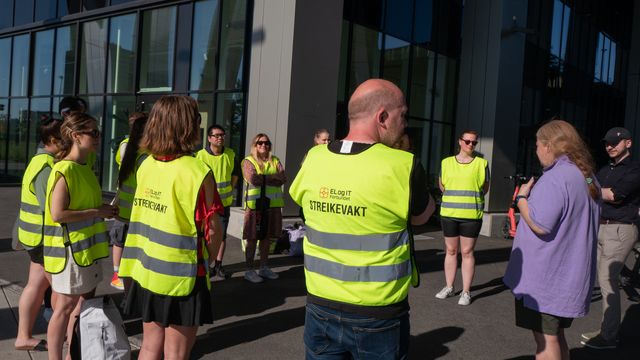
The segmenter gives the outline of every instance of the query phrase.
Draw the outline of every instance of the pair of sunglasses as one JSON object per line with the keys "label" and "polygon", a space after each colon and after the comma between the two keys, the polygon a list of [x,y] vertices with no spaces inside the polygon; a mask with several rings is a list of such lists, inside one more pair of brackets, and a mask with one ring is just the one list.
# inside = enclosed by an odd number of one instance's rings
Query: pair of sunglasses
{"label": "pair of sunglasses", "polygon": [[222,134],[209,134],[209,136],[216,138],[222,138],[226,135],[224,133]]}
{"label": "pair of sunglasses", "polygon": [[459,139],[462,141],[467,145],[473,144],[471,145],[476,146],[478,143],[479,142],[475,140]]}
{"label": "pair of sunglasses", "polygon": [[271,146],[271,142],[269,141],[256,141],[256,146],[262,145]]}

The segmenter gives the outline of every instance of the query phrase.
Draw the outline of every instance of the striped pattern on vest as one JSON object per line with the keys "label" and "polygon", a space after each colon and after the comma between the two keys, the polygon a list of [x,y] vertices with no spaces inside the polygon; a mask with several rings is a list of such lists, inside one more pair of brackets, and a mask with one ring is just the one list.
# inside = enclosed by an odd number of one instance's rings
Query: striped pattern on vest
{"label": "striped pattern on vest", "polygon": [[43,242],[44,230],[44,213],[41,209],[37,198],[34,192],[34,181],[43,169],[53,166],[53,155],[44,153],[34,156],[25,170],[22,182],[21,199],[18,228],[18,238],[21,244],[27,249],[41,246]]}
{"label": "striped pattern on vest", "polygon": [[441,170],[441,180],[445,190],[442,196],[441,210],[440,211],[441,216],[465,219],[481,219],[483,214],[484,204],[484,197],[483,188],[485,181],[485,177],[487,161],[479,157],[474,158],[473,162],[466,164],[459,164],[454,156],[447,158],[443,159]]}
{"label": "striped pattern on vest", "polygon": [[50,212],[50,204],[53,187],[61,177],[65,179],[70,197],[69,210],[82,210],[100,207],[102,203],[102,193],[94,173],[88,165],[82,165],[71,161],[63,160],[54,165],[47,187],[47,201],[45,215],[44,257],[44,266],[46,271],[50,273],[61,273],[67,265],[66,247],[70,245],[73,259],[78,266],[84,267],[91,266],[95,261],[109,256],[107,230],[104,220],[100,218],[94,218],[73,222],[57,223],[52,220]]}
{"label": "striped pattern on vest", "polygon": [[[245,194],[244,196],[245,208],[256,209],[256,200],[260,198],[261,194],[261,186],[254,186],[245,179]],[[255,167],[257,175],[272,175],[277,174],[278,165],[280,162],[278,158],[272,155],[272,160],[273,164],[267,162],[264,169],[261,169],[256,160],[251,156],[247,156],[244,160],[249,162]],[[272,186],[266,185],[266,195],[270,200],[270,208],[275,208],[284,207],[284,201],[282,189],[282,186]]]}
{"label": "striped pattern on vest", "polygon": [[134,198],[135,190],[137,186],[136,175],[137,170],[142,162],[147,158],[147,154],[138,152],[136,159],[136,165],[134,169],[130,175],[124,180],[122,184],[119,188],[119,198],[118,202],[119,212],[119,217],[126,220],[130,219],[132,204]]}
{"label": "striped pattern on vest", "polygon": [[235,164],[235,152],[231,149],[225,146],[224,151],[221,155],[213,155],[208,152],[207,149],[202,149],[196,153],[196,157],[205,163],[212,171],[215,179],[218,192],[223,206],[228,207],[232,205],[233,201],[233,197],[232,176]]}
{"label": "striped pattern on vest", "polygon": [[[164,163],[149,156],[142,164],[137,173],[137,184],[129,228],[119,272],[120,276],[133,278],[142,287],[156,294],[172,296],[186,296],[192,292],[197,274],[198,258],[197,250],[199,238],[194,217],[199,191],[205,178],[211,171],[203,162],[190,156],[184,156]],[[203,256],[206,260],[208,255],[203,244]]]}

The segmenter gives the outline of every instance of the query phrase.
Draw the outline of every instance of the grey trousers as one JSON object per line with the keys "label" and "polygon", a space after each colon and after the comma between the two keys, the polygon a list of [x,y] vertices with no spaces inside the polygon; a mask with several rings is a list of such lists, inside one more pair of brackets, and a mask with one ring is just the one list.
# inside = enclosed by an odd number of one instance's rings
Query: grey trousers
{"label": "grey trousers", "polygon": [[603,314],[600,332],[603,338],[609,340],[616,339],[621,320],[621,313],[620,292],[618,284],[619,280],[619,276],[627,258],[638,237],[638,229],[636,225],[628,224],[602,224],[599,228],[598,236],[597,257],[597,273],[602,295]]}

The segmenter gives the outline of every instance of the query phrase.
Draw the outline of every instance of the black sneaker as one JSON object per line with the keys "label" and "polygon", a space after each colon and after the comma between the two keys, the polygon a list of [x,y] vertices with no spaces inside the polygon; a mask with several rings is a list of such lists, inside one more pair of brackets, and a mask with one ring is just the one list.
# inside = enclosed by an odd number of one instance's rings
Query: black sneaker
{"label": "black sneaker", "polygon": [[595,349],[613,349],[617,347],[617,343],[615,339],[611,340],[608,340],[604,338],[599,334],[597,336],[593,337],[590,339],[585,341],[581,341],[581,344],[587,347]]}
{"label": "black sneaker", "polygon": [[220,265],[217,271],[217,277],[224,278],[222,279],[227,279],[231,278],[232,274],[233,273],[228,272],[221,266]]}

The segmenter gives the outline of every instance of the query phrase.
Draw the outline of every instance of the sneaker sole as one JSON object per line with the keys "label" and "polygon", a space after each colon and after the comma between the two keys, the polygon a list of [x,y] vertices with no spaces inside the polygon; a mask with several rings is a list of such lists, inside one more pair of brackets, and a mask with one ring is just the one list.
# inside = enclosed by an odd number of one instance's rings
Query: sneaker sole
{"label": "sneaker sole", "polygon": [[597,334],[591,337],[586,336],[585,334],[581,334],[581,338],[585,340],[589,340],[594,337],[598,335]]}
{"label": "sneaker sole", "polygon": [[618,346],[614,345],[610,345],[598,346],[592,344],[588,344],[586,341],[581,341],[580,343],[584,346],[585,346],[589,348],[601,350],[610,349],[614,349]]}
{"label": "sneaker sole", "polygon": [[121,287],[113,284],[111,282],[110,286],[118,290],[124,291],[124,286]]}

